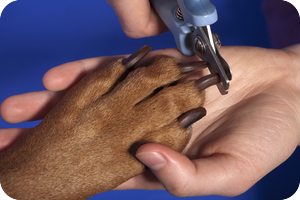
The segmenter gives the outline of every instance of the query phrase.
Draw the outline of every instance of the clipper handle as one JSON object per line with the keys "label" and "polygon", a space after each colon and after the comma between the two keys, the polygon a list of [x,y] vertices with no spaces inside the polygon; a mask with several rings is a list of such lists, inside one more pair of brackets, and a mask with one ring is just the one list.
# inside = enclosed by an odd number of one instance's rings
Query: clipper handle
{"label": "clipper handle", "polygon": [[[149,0],[157,13],[168,28],[172,33],[176,42],[177,47],[183,54],[187,56],[191,56],[195,54],[194,49],[194,42],[193,33],[197,28],[209,25],[216,22],[218,18],[216,9],[214,5],[208,0]],[[183,19],[179,17],[178,12],[178,8],[180,8]]]}
{"label": "clipper handle", "polygon": [[194,55],[193,48],[193,40],[191,32],[196,29],[192,26],[188,26],[184,21],[179,19],[176,15],[176,11],[178,8],[178,4],[176,0],[150,0],[151,3],[157,13],[168,28],[172,33],[176,42],[176,44],[178,48],[183,54],[187,56],[191,56]]}
{"label": "clipper handle", "polygon": [[202,27],[213,24],[214,23],[218,20],[218,17],[216,7],[212,4],[210,0],[177,0],[179,6],[184,17],[184,21],[187,23],[194,25],[192,26]]}

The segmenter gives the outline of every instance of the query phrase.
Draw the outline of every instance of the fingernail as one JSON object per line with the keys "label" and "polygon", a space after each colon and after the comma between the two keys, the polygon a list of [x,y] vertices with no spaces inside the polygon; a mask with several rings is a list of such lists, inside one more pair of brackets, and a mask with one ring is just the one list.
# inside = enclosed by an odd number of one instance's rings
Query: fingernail
{"label": "fingernail", "polygon": [[154,152],[141,152],[143,153],[138,153],[136,156],[138,159],[148,167],[153,170],[158,170],[162,168],[165,165],[166,161],[164,157],[160,153]]}

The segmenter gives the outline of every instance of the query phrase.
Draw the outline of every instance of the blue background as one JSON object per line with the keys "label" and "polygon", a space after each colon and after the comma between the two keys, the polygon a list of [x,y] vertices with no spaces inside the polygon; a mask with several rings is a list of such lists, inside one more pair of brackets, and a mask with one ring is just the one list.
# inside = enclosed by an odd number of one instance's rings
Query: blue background
{"label": "blue background", "polygon": [[[171,34],[167,33],[155,37],[140,39],[132,39],[125,36],[114,12],[104,0],[19,0],[8,5],[4,10],[0,19],[0,103],[9,96],[27,92],[43,90],[42,79],[44,73],[51,68],[60,64],[72,61],[91,57],[124,54],[132,53],[145,44],[151,45],[153,49],[158,49],[175,47],[175,43]],[[266,25],[261,10],[261,0],[211,0],[217,7],[219,18],[218,22],[212,26],[212,30],[220,35],[223,45],[247,45],[265,47],[269,47],[268,35],[266,29]],[[287,198],[295,192],[299,184],[300,176],[300,148],[284,163],[261,180],[248,191],[240,196],[231,198],[211,196],[207,197],[191,197],[182,199],[215,200],[223,199],[264,200],[279,200]],[[103,199],[141,199],[145,200],[152,199],[160,200],[179,199],[170,195],[164,191],[113,191],[96,195],[90,200]],[[0,117],[0,128],[25,127],[34,127],[38,122],[31,122],[16,124],[8,124]]]}

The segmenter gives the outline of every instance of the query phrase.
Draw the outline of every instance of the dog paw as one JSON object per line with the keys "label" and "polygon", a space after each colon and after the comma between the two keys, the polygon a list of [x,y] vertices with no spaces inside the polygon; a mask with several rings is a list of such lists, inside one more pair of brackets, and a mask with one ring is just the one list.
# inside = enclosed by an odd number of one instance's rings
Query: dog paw
{"label": "dog paw", "polygon": [[191,136],[191,130],[190,125],[204,116],[206,112],[203,106],[205,99],[204,89],[220,81],[217,75],[207,75],[195,81],[191,74],[206,67],[206,63],[201,61],[188,63],[182,63],[173,57],[161,55],[150,58],[144,62],[140,61],[150,52],[150,46],[145,46],[127,58],[122,58],[112,61],[84,78],[68,91],[56,107],[51,110],[41,123],[28,134],[24,135],[6,151],[0,154],[0,181],[5,192],[15,199],[85,199],[98,193],[110,190],[129,179],[143,172],[146,168],[134,157],[136,149],[143,144],[151,142],[164,144],[178,151],[183,151]]}

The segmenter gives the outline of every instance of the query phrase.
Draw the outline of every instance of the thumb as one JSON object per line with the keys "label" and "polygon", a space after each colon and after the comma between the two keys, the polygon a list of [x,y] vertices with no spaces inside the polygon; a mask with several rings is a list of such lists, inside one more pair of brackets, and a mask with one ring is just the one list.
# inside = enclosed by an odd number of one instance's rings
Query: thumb
{"label": "thumb", "polygon": [[188,196],[190,192],[187,186],[190,182],[191,177],[195,176],[196,170],[194,163],[188,158],[184,155],[170,148],[160,144],[151,143],[143,145],[139,148],[136,154],[136,157],[149,168],[169,193],[175,196],[181,197]]}
{"label": "thumb", "polygon": [[142,146],[138,149],[136,156],[138,159],[148,167],[168,192],[173,195],[178,197],[195,196],[220,195],[223,196],[236,196],[241,194],[247,190],[257,181],[257,173],[253,173],[253,169],[251,172],[251,166],[249,172],[249,164],[248,164],[241,160],[237,159],[229,154],[216,154],[209,157],[200,158],[193,160],[191,160],[184,155],[170,148],[160,144],[149,143]]}

